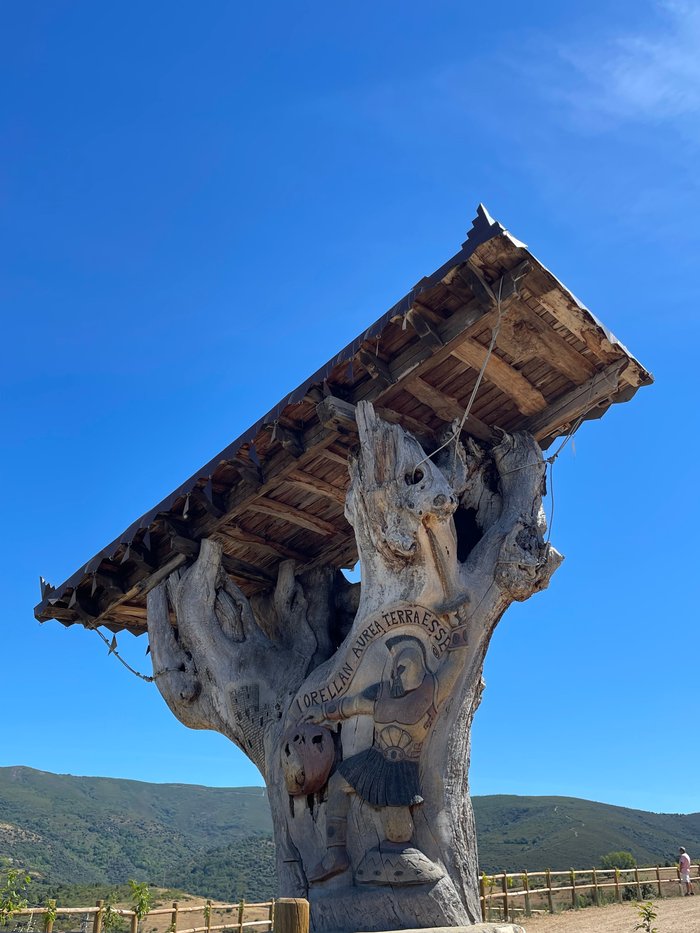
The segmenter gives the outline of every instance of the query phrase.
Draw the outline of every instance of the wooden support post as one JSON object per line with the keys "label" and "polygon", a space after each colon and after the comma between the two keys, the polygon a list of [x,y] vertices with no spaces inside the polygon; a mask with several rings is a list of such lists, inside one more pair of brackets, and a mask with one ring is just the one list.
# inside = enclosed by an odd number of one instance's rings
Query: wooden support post
{"label": "wooden support post", "polygon": [[178,921],[178,902],[173,900],[172,904],[171,919],[171,933],[176,933],[177,929]]}
{"label": "wooden support post", "polygon": [[524,900],[525,902],[525,915],[530,918],[531,914],[531,908],[529,883],[529,879],[527,869],[523,873],[523,884],[525,892]]}
{"label": "wooden support post", "polygon": [[573,869],[570,869],[571,893],[572,909],[578,909],[576,886],[575,871]]}
{"label": "wooden support post", "polygon": [[640,902],[642,900],[642,896],[639,875],[638,868],[635,864],[635,870],[634,868],[635,875],[635,879],[637,891],[637,898]]}
{"label": "wooden support post", "polygon": [[206,933],[210,933],[211,929],[211,917],[212,903],[211,899],[207,899],[206,903],[205,912]]}
{"label": "wooden support post", "polygon": [[238,933],[243,933],[243,921],[245,909],[245,898],[241,897],[238,908]]}
{"label": "wooden support post", "polygon": [[270,902],[268,918],[271,932],[274,928],[275,903],[275,901],[273,897]]}
{"label": "wooden support post", "polygon": [[486,912],[487,908],[486,901],[486,878],[484,873],[482,873],[479,880],[480,894],[482,921],[486,922],[487,916]]}
{"label": "wooden support post", "polygon": [[56,900],[51,898],[48,902],[48,908],[50,913],[47,913],[46,917],[46,921],[44,927],[45,933],[52,933],[53,930],[54,920],[53,916],[51,915],[55,909],[56,905]]}
{"label": "wooden support post", "polygon": [[596,906],[599,907],[600,905],[600,896],[599,889],[598,885],[597,872],[596,868],[593,868],[592,874],[594,889],[594,898]]}
{"label": "wooden support post", "polygon": [[97,909],[93,917],[93,922],[92,929],[93,933],[101,933],[103,912],[104,908],[104,900],[101,899],[96,901],[96,905]]}
{"label": "wooden support post", "polygon": [[309,933],[309,902],[301,898],[278,898],[275,903],[274,920],[274,933]]}
{"label": "wooden support post", "polygon": [[131,917],[130,926],[130,933],[138,933],[139,919],[137,913],[133,912]]}
{"label": "wooden support post", "polygon": [[550,914],[554,914],[554,909],[552,893],[552,888],[551,873],[550,869],[546,869],[546,879],[547,889],[548,905]]}
{"label": "wooden support post", "polygon": [[622,900],[620,888],[620,873],[619,869],[615,868],[615,886],[616,898],[618,903],[622,903]]}
{"label": "wooden support post", "polygon": [[507,922],[509,914],[508,895],[508,884],[507,873],[503,871],[502,880],[503,902],[503,912],[504,914],[503,919]]}
{"label": "wooden support post", "polygon": [[663,897],[662,891],[662,887],[660,873],[660,866],[657,864],[656,869],[657,886],[658,892],[658,897],[661,898]]}

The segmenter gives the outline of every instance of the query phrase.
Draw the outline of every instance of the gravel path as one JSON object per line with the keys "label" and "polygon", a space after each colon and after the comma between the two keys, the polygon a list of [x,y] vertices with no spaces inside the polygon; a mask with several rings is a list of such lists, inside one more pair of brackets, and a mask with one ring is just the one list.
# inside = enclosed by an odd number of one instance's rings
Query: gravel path
{"label": "gravel path", "polygon": [[[527,933],[633,933],[636,924],[639,920],[635,904],[631,902],[620,905],[616,904],[599,908],[591,907],[575,911],[568,911],[562,914],[540,916],[521,921]],[[658,915],[653,924],[660,933],[700,933],[700,896],[684,898],[671,898],[654,902]]]}

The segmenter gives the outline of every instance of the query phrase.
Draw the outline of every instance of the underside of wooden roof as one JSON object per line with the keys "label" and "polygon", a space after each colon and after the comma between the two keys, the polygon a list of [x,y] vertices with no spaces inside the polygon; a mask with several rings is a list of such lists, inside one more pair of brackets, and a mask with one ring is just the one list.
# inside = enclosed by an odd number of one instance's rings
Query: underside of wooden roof
{"label": "underside of wooden roof", "polygon": [[319,564],[350,568],[357,559],[353,532],[343,514],[348,481],[347,461],[356,441],[354,406],[361,400],[371,400],[380,415],[412,432],[430,453],[455,419],[462,417],[497,327],[497,337],[463,433],[491,441],[493,429],[531,431],[544,449],[581,421],[601,417],[611,404],[629,400],[640,386],[652,383],[651,376],[575,297],[516,240],[481,207],[461,251],[430,276],[421,280],[399,303],[252,427],[57,588],[42,581],[42,600],[34,611],[37,619],[141,633],[146,630],[145,607],[148,590],[196,556],[202,537],[215,537],[225,549],[225,569],[248,596],[267,589],[275,582],[279,563],[292,558],[301,571]]}

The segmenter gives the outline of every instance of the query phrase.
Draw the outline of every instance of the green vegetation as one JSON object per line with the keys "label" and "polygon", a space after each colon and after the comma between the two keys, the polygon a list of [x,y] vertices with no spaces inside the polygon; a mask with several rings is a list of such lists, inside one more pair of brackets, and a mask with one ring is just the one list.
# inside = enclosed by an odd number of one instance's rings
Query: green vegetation
{"label": "green vegetation", "polygon": [[600,867],[604,869],[625,869],[634,868],[637,863],[632,853],[624,851],[614,851],[602,856],[600,860]]}
{"label": "green vegetation", "polygon": [[27,873],[6,863],[0,872],[0,924],[5,927],[16,911],[23,909],[28,905],[28,900],[26,895],[31,878]]}
{"label": "green vegetation", "polygon": [[[11,859],[11,868],[27,867],[32,877],[26,895],[32,904],[46,904],[54,898],[60,906],[83,906],[114,895],[113,903],[128,903],[132,900],[127,881],[173,890],[168,899],[178,899],[182,891],[220,900],[266,900],[277,893],[271,820],[265,791],[261,788],[212,788],[182,785],[157,785],[123,780],[55,775],[26,768],[0,768],[0,855]],[[488,873],[511,869],[585,869],[600,864],[603,851],[617,862],[620,853],[640,865],[674,864],[679,843],[700,855],[700,815],[657,814],[563,797],[488,796],[474,798],[481,869]]]}
{"label": "green vegetation", "polygon": [[651,926],[652,922],[657,917],[657,913],[652,902],[642,903],[637,905],[637,912],[640,918],[640,922],[635,926],[634,930],[641,930],[645,933],[658,933],[657,928]]}

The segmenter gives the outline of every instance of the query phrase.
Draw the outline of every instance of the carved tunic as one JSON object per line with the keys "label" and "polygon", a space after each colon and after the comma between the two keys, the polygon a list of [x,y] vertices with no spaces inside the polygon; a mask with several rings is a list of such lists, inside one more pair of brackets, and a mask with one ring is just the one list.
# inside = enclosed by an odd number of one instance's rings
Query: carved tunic
{"label": "carved tunic", "polygon": [[374,713],[375,726],[372,746],[338,764],[338,770],[362,799],[374,806],[408,806],[421,803],[419,776],[419,757],[429,728],[436,716],[435,696],[436,682],[432,674],[427,673],[419,687],[401,697],[392,697],[388,680],[376,685],[377,695]]}

